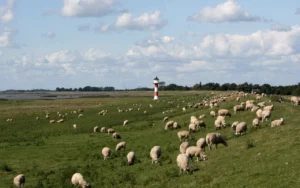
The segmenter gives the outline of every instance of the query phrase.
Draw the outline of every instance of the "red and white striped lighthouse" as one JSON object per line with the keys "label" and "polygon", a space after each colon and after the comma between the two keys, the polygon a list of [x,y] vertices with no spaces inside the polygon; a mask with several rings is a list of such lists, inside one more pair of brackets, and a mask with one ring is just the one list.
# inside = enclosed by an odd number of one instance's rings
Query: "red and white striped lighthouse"
{"label": "red and white striped lighthouse", "polygon": [[156,76],[153,81],[154,83],[154,100],[158,100],[158,86],[159,80]]}

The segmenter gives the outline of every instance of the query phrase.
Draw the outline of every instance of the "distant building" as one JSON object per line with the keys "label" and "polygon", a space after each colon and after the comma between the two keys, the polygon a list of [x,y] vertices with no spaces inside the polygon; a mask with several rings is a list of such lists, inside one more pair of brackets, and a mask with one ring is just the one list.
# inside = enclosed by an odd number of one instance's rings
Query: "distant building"
{"label": "distant building", "polygon": [[251,94],[261,94],[261,90],[259,89],[252,89]]}

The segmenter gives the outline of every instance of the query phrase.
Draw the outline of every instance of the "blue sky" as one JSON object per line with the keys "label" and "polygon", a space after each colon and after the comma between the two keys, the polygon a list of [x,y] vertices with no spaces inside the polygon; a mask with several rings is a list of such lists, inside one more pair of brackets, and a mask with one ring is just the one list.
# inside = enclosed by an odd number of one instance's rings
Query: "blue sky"
{"label": "blue sky", "polygon": [[230,82],[241,83],[246,82],[251,83],[281,85],[295,84],[299,82],[300,62],[300,3],[295,0],[284,1],[260,0],[153,0],[149,1],[131,0],[32,0],[28,1],[14,0],[0,0],[0,90],[11,89],[30,89],[37,88],[54,89],[58,87],[111,86],[122,89],[143,86],[152,87],[153,78],[157,76],[168,84],[172,83],[191,86],[197,83],[217,82],[222,83]]}

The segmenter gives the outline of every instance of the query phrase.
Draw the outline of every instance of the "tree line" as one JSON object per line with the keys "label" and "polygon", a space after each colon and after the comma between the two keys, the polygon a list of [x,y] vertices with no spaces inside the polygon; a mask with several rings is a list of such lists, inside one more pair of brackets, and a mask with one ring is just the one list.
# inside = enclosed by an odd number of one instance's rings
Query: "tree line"
{"label": "tree line", "polygon": [[83,87],[75,88],[71,88],[57,87],[55,91],[77,91],[82,92],[82,91],[86,92],[87,90],[87,92],[92,91],[115,91],[115,88],[111,86],[102,87],[86,86],[85,87],[81,88]]}

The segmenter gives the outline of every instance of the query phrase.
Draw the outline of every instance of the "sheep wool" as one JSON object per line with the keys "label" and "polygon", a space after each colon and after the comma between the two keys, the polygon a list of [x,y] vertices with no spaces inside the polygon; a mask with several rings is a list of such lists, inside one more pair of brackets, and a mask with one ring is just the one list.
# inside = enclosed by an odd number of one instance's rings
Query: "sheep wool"
{"label": "sheep wool", "polygon": [[80,173],[77,173],[73,174],[73,175],[71,179],[72,184],[75,185],[79,185],[83,188],[91,188],[91,186],[84,180],[82,175]]}
{"label": "sheep wool", "polygon": [[130,165],[134,164],[135,158],[135,153],[132,151],[128,153],[127,156],[128,165]]}
{"label": "sheep wool", "polygon": [[123,148],[124,150],[126,147],[126,142],[123,141],[123,142],[118,143],[116,146],[115,150],[118,151]]}
{"label": "sheep wool", "polygon": [[221,135],[220,133],[208,133],[206,136],[206,142],[208,145],[209,150],[211,150],[211,145],[214,144],[216,145],[216,150],[217,148],[219,143],[221,143],[225,146],[227,146],[228,145],[226,141]]}
{"label": "sheep wool", "polygon": [[196,142],[196,146],[200,148],[204,151],[205,151],[205,148],[207,145],[205,138],[201,138]]}
{"label": "sheep wool", "polygon": [[104,158],[104,160],[107,160],[111,154],[112,152],[110,148],[106,147],[105,146],[102,150],[102,154]]}
{"label": "sheep wool", "polygon": [[155,146],[151,149],[150,154],[150,156],[152,160],[152,165],[154,162],[157,163],[160,156],[161,156],[162,150],[161,152],[161,147],[159,146]]}
{"label": "sheep wool", "polygon": [[189,147],[189,142],[182,142],[179,147],[180,153],[185,153],[187,148]]}
{"label": "sheep wool", "polygon": [[16,176],[13,181],[14,185],[18,187],[19,188],[23,188],[25,186],[25,182],[26,180],[24,175],[22,174],[20,174]]}
{"label": "sheep wool", "polygon": [[180,154],[177,157],[176,161],[178,166],[180,170],[180,175],[182,172],[186,172],[189,173],[189,161],[188,156],[184,153]]}

